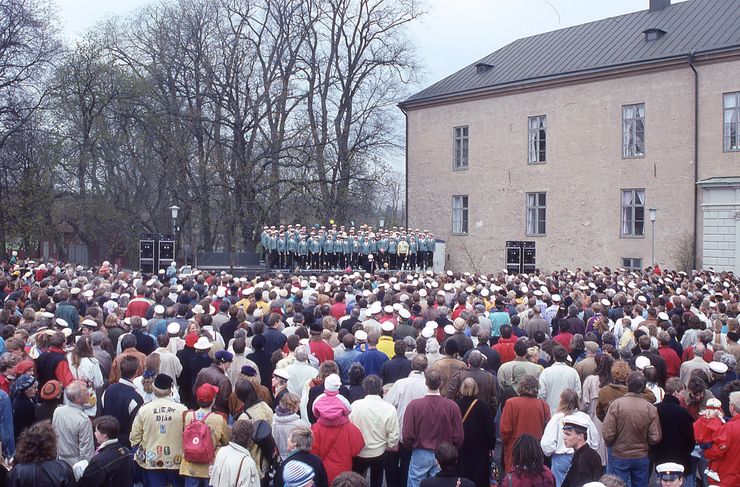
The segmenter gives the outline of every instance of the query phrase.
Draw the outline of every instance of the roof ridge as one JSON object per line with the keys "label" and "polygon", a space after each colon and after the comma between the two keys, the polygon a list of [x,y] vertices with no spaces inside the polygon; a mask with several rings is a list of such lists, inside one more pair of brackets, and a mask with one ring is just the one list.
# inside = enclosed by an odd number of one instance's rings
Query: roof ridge
{"label": "roof ridge", "polygon": [[[500,86],[508,86],[619,66],[642,63],[685,55],[692,51],[709,51],[722,48],[740,46],[740,32],[722,32],[718,25],[740,23],[740,10],[732,7],[739,0],[689,0],[673,4],[659,11],[641,10],[575,25],[516,39],[470,64],[426,87],[407,99],[401,105]],[[660,29],[668,33],[646,44],[644,31],[651,28]],[[494,65],[493,69],[478,73],[474,66],[480,63]]]}

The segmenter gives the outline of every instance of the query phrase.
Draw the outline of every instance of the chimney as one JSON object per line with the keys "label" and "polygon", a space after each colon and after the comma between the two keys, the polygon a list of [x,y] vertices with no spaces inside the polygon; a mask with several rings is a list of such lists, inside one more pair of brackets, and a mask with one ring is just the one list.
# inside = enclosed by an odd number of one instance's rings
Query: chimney
{"label": "chimney", "polygon": [[662,10],[671,5],[671,0],[649,0],[649,11],[652,12],[656,12]]}

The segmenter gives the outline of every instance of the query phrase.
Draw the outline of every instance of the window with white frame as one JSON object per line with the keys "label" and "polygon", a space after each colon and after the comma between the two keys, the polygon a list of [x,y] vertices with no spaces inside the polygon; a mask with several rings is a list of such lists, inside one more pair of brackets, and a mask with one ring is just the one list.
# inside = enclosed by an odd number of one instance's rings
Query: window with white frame
{"label": "window with white frame", "polygon": [[452,233],[456,235],[464,235],[468,234],[468,195],[455,195],[452,199],[452,223],[453,229]]}
{"label": "window with white frame", "polygon": [[542,163],[546,162],[546,116],[542,115],[542,116],[528,117],[528,163]]}
{"label": "window with white frame", "polygon": [[622,258],[622,267],[630,271],[638,271],[642,270],[642,258],[637,258],[631,257],[633,258]]}
{"label": "window with white frame", "polygon": [[643,102],[642,104],[627,105],[623,106],[623,157],[627,158],[632,157],[643,157],[645,154],[645,106]]}
{"label": "window with white frame", "polygon": [[645,189],[625,189],[621,191],[621,236],[644,236],[645,216]]}
{"label": "window with white frame", "polygon": [[454,144],[454,156],[453,169],[457,170],[466,169],[468,168],[469,158],[469,126],[459,126],[454,128],[453,132]]}
{"label": "window with white frame", "polygon": [[536,193],[527,193],[527,235],[530,236],[545,235],[546,231],[546,192],[538,192]]}
{"label": "window with white frame", "polygon": [[724,138],[723,149],[726,151],[736,151],[740,150],[740,92],[725,93],[723,97],[724,117]]}

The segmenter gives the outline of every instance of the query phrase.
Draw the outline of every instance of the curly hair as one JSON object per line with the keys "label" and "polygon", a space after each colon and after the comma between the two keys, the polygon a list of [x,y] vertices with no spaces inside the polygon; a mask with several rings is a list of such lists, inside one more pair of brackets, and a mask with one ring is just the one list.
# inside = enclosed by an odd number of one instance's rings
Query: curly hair
{"label": "curly hair", "polygon": [[627,378],[631,370],[627,362],[623,360],[615,361],[611,368],[612,383],[626,385]]}
{"label": "curly hair", "polygon": [[49,419],[37,423],[29,427],[21,433],[16,447],[16,451],[14,460],[15,464],[36,463],[55,459],[57,456],[57,438]]}
{"label": "curly hair", "polygon": [[538,379],[531,375],[527,375],[522,377],[519,383],[518,390],[519,396],[533,397],[537,398],[539,387],[539,383]]}

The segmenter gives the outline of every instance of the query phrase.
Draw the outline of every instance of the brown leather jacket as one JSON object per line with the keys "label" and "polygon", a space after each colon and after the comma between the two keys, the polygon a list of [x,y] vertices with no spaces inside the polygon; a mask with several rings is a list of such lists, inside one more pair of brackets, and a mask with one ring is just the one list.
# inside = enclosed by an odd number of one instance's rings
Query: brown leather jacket
{"label": "brown leather jacket", "polygon": [[641,395],[627,392],[624,396],[613,401],[608,410],[603,423],[603,437],[606,445],[612,448],[612,454],[620,458],[641,458],[646,457],[650,446],[660,442],[662,435],[658,414],[655,406]]}
{"label": "brown leather jacket", "polygon": [[468,368],[454,372],[448,383],[447,389],[445,395],[449,399],[455,400],[460,397],[459,390],[462,383],[466,378],[470,377],[477,383],[479,391],[477,397],[479,401],[487,403],[490,407],[492,415],[495,419],[497,412],[499,400],[498,399],[498,391],[496,381],[491,373],[482,369],[472,369]]}
{"label": "brown leather jacket", "polygon": [[[627,393],[627,389],[626,385],[616,384],[608,384],[599,391],[598,400],[596,407],[596,414],[599,420],[603,422],[610,404],[615,400],[623,396]],[[650,402],[650,404],[654,404],[656,400],[655,395],[646,388],[642,395],[643,398]]]}
{"label": "brown leather jacket", "polygon": [[229,397],[232,391],[231,382],[223,371],[215,364],[211,364],[210,366],[201,370],[198,374],[193,389],[193,397],[195,397],[197,389],[204,383],[209,383],[219,388],[213,407],[214,411],[223,413],[228,416],[230,412],[229,407]]}

